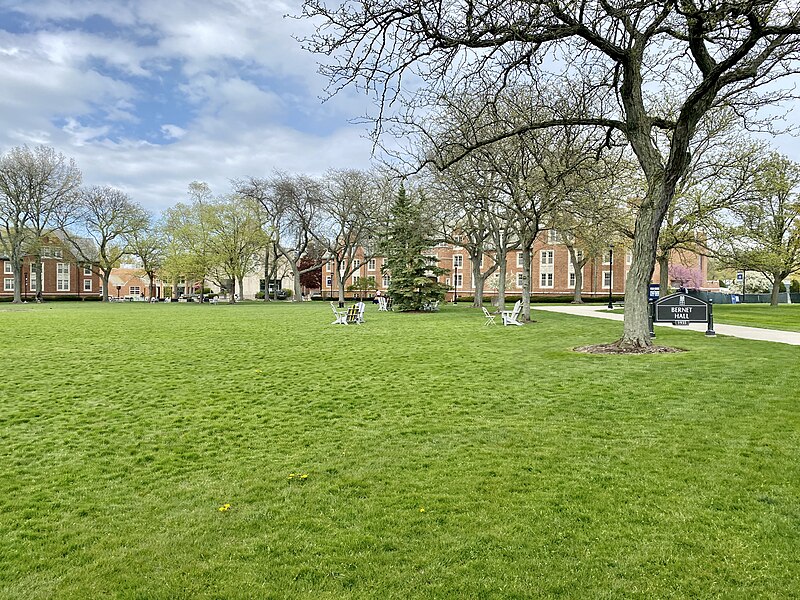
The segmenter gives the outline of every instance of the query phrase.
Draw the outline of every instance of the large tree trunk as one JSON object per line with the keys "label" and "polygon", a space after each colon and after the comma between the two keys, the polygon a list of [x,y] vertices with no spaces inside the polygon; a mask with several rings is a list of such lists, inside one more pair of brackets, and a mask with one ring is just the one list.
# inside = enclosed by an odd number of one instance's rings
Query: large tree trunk
{"label": "large tree trunk", "polygon": [[292,302],[302,302],[302,290],[300,278],[301,278],[300,271],[298,266],[297,261],[289,260],[289,261],[293,275],[293,291]]}
{"label": "large tree trunk", "polygon": [[658,255],[657,262],[659,266],[659,293],[660,297],[668,296],[670,287],[669,274],[669,257],[668,253]]}
{"label": "large tree trunk", "polygon": [[37,256],[34,256],[33,268],[33,276],[36,283],[36,302],[43,302],[43,273],[41,257]]}
{"label": "large tree trunk", "polygon": [[521,316],[523,321],[530,321],[530,303],[532,283],[531,280],[531,257],[533,241],[524,244],[522,248],[523,268],[522,304]]}
{"label": "large tree trunk", "polygon": [[572,264],[575,276],[575,284],[573,290],[573,297],[572,304],[583,304],[581,293],[583,284],[583,275],[582,270],[588,259],[585,257],[580,261],[577,260],[577,253],[574,247],[568,245],[567,247],[571,264]]}
{"label": "large tree trunk", "polygon": [[770,306],[778,306],[779,302],[779,294],[783,289],[782,279],[789,274],[785,275],[781,273],[772,273],[773,281],[770,300]]}
{"label": "large tree trunk", "polygon": [[103,269],[102,271],[103,289],[103,293],[102,302],[109,302],[109,284],[111,269]]}
{"label": "large tree trunk", "polygon": [[239,298],[240,300],[244,300],[244,292],[243,277],[239,277],[238,280],[239,294]]}
{"label": "large tree trunk", "polygon": [[13,303],[17,304],[22,303],[22,287],[24,286],[23,269],[23,262],[18,252],[12,249],[11,258],[14,281],[14,294]]}
{"label": "large tree trunk", "polygon": [[499,311],[505,310],[505,285],[507,273],[507,259],[505,254],[498,253],[498,284],[497,307]]}
{"label": "large tree trunk", "polygon": [[653,346],[649,333],[648,308],[648,288],[654,271],[658,234],[663,217],[650,202],[640,207],[637,217],[633,251],[633,261],[626,281],[623,335],[615,344],[621,348],[626,349],[643,348]]}

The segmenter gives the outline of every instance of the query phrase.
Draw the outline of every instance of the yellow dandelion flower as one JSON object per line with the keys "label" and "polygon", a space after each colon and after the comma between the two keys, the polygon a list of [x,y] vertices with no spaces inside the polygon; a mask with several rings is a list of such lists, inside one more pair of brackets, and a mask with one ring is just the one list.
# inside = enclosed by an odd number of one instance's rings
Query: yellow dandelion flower
{"label": "yellow dandelion flower", "polygon": [[426,511],[427,510],[423,507],[420,507],[419,512],[421,513],[425,513]]}

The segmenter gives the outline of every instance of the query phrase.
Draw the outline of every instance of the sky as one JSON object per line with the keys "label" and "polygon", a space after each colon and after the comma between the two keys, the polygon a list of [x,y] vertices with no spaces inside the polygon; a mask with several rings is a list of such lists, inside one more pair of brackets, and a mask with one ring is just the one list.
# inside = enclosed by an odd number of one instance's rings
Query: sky
{"label": "sky", "polygon": [[[347,88],[325,103],[321,101],[327,81],[317,73],[317,59],[294,39],[311,33],[313,23],[284,16],[299,13],[302,0],[0,0],[0,153],[18,145],[49,145],[76,161],[87,185],[110,185],[122,189],[154,214],[187,198],[191,181],[206,181],[216,195],[231,191],[230,179],[268,176],[277,170],[318,176],[330,168],[369,168],[372,148],[367,125],[352,122],[370,111],[369,98]],[[777,149],[800,162],[800,144],[795,136],[785,135],[770,141]],[[789,123],[800,124],[800,116],[790,114]]]}
{"label": "sky", "polygon": [[311,23],[284,17],[300,13],[300,2],[271,0],[0,0],[0,153],[16,146],[45,144],[76,160],[87,185],[111,185],[122,189],[153,213],[187,199],[188,184],[193,181],[206,181],[217,195],[231,191],[230,179],[252,176],[265,177],[277,170],[318,175],[330,168],[369,168],[372,148],[366,125],[351,122],[368,111],[368,99],[349,89],[327,102],[320,101],[327,81],[317,74],[316,57],[305,51],[294,38],[311,32]]}

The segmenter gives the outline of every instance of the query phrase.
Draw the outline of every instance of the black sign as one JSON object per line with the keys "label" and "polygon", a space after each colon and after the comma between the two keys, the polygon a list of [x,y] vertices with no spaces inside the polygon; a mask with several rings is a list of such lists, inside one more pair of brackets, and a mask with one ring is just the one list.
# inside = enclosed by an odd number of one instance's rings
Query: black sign
{"label": "black sign", "polygon": [[709,304],[702,300],[682,293],[670,295],[655,301],[654,322],[669,322],[675,325],[687,325],[690,323],[709,322]]}

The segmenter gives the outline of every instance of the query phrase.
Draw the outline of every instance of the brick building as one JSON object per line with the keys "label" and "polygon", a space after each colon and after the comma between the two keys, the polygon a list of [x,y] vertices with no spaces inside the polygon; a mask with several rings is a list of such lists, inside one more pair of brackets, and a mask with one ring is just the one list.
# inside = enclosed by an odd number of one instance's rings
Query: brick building
{"label": "brick building", "polygon": [[[531,260],[531,293],[538,296],[570,296],[574,293],[575,271],[566,246],[560,243],[554,232],[543,231],[534,245]],[[606,297],[610,291],[616,295],[624,295],[626,278],[632,262],[632,252],[623,246],[614,246],[612,253],[606,252],[601,256],[590,259],[582,270],[583,277],[582,296],[587,297]],[[438,277],[439,282],[444,284],[449,288],[448,299],[453,297],[453,286],[458,295],[470,296],[474,294],[472,267],[468,252],[461,246],[441,243],[430,250],[430,255],[436,257],[438,266],[450,270],[449,274]],[[346,279],[345,287],[356,283],[362,277],[375,277],[377,289],[387,290],[391,276],[380,271],[385,261],[382,257],[375,257],[365,260],[361,253],[356,271]],[[524,283],[523,254],[518,251],[510,251],[507,256],[507,267],[505,291],[507,295],[521,294]],[[717,282],[707,282],[707,258],[701,254],[688,251],[675,251],[671,258],[672,264],[679,263],[701,272],[708,289],[717,289]],[[337,275],[334,271],[333,262],[323,265],[323,295],[337,294]],[[499,276],[496,272],[486,280],[483,297],[489,298],[496,295]],[[652,283],[659,283],[660,277],[657,264]],[[483,271],[490,266],[491,257],[485,256]]]}
{"label": "brick building", "polygon": [[[59,297],[73,297],[77,299],[84,297],[97,297],[101,292],[101,278],[95,268],[78,260],[61,239],[54,235],[46,235],[40,241],[40,247],[43,281],[42,295],[44,299]],[[23,300],[33,300],[37,297],[36,280],[34,273],[34,257],[29,255],[23,258],[21,283],[24,289],[20,290]],[[12,265],[8,256],[0,255],[0,270],[4,282],[0,290],[0,298],[13,298],[15,281]]]}

